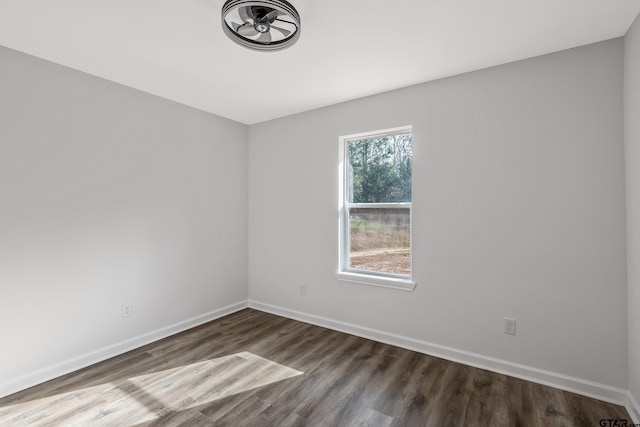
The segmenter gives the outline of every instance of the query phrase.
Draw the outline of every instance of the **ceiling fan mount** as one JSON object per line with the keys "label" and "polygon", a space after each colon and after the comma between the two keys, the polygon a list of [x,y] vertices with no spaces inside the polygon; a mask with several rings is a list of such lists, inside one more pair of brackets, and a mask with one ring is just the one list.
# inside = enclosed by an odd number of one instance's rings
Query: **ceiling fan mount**
{"label": "ceiling fan mount", "polygon": [[229,38],[238,44],[247,48],[260,51],[271,51],[284,49],[294,44],[300,36],[300,17],[296,9],[286,0],[265,0],[259,1],[237,0],[227,0],[224,4],[222,10],[222,26],[225,33]]}

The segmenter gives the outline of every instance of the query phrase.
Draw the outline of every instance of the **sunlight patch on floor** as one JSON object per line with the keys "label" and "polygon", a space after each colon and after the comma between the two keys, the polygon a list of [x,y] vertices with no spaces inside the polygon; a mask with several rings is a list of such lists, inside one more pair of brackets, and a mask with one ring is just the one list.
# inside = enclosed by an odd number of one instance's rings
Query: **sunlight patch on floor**
{"label": "sunlight patch on floor", "polygon": [[0,425],[28,425],[33,426],[56,425],[89,425],[93,426],[137,424],[152,421],[170,413],[191,408],[303,374],[304,373],[248,352],[243,352],[231,355],[123,379],[113,382],[53,395],[0,408]]}

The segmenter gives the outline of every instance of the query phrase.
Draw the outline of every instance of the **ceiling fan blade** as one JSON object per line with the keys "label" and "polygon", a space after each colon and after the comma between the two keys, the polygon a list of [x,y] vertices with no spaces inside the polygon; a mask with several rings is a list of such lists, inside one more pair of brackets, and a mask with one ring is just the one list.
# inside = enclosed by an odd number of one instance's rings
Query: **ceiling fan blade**
{"label": "ceiling fan blade", "polygon": [[263,33],[255,40],[262,43],[270,43],[272,39],[271,34],[268,32],[264,33]]}
{"label": "ceiling fan blade", "polygon": [[293,22],[286,20],[278,18],[277,18],[274,20],[282,23],[287,24],[288,24],[292,26],[297,28],[299,26],[294,22]]}
{"label": "ceiling fan blade", "polygon": [[275,9],[273,10],[264,16],[265,21],[266,20],[270,20],[268,21],[273,22],[278,15],[282,13]]}
{"label": "ceiling fan blade", "polygon": [[238,13],[243,21],[244,22],[252,21],[254,18],[251,12],[250,7],[251,6],[246,6],[248,7],[242,7],[238,8]]}
{"label": "ceiling fan blade", "polygon": [[273,25],[272,24],[270,28],[273,30],[275,30],[283,34],[284,37],[288,37],[292,32],[283,28],[277,27]]}
{"label": "ceiling fan blade", "polygon": [[258,34],[258,32],[254,27],[252,23],[248,22],[242,25],[240,25],[237,29],[236,27],[236,32],[242,36],[247,37],[249,37],[254,36]]}

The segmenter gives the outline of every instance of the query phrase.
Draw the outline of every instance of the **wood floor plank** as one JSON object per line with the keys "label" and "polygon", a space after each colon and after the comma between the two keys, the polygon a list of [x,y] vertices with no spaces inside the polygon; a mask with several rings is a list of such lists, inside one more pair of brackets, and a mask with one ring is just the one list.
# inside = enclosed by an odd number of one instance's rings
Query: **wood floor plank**
{"label": "wood floor plank", "polygon": [[209,418],[215,424],[220,420],[224,419],[230,413],[232,417],[238,413],[238,409],[245,400],[253,398],[255,395],[255,390],[248,390],[241,393],[237,393],[199,406],[198,410]]}
{"label": "wood floor plank", "polygon": [[[391,426],[393,422],[393,418],[391,417],[376,411],[370,408],[367,408],[360,413],[351,423],[347,424],[347,427],[387,427]],[[412,425],[410,422],[404,425]]]}
{"label": "wood floor plank", "polygon": [[422,361],[423,362],[415,367],[419,369],[414,374],[415,379],[406,384],[404,405],[402,405],[400,411],[396,416],[398,423],[402,422],[408,425],[425,425],[434,412],[439,402],[438,397],[445,386],[445,375],[451,364],[445,360],[434,358],[430,358]]}
{"label": "wood floor plank", "polygon": [[135,425],[134,427],[210,427],[213,425],[212,420],[207,417],[198,411],[193,409],[182,410],[184,411],[171,412],[166,415],[155,420]]}
{"label": "wood floor plank", "polygon": [[562,397],[563,391],[549,387],[524,381],[521,386],[522,388],[522,400],[530,403],[531,410],[528,418],[524,419],[525,425],[541,426],[555,426],[560,427],[576,425],[583,425],[571,423],[568,414],[568,410]]}
{"label": "wood floor plank", "polygon": [[517,420],[512,418],[512,413],[509,409],[507,381],[505,376],[491,372],[482,370],[477,370],[472,383],[472,390],[465,417],[465,424],[470,427],[489,427],[498,425],[511,426],[517,425]]}
{"label": "wood floor plank", "polygon": [[383,427],[392,426],[596,426],[600,419],[632,420],[623,407],[373,341],[250,309],[246,309],[10,396],[0,399],[0,425],[4,427],[43,426],[142,426],[258,426],[262,427],[305,426]]}
{"label": "wood floor plank", "polygon": [[448,367],[443,380],[444,384],[435,398],[437,403],[429,416],[426,426],[430,427],[449,426],[464,426],[466,412],[472,391],[472,385],[477,369],[463,365],[453,364]]}
{"label": "wood floor plank", "polygon": [[388,375],[379,389],[379,392],[372,401],[370,406],[374,409],[384,414],[395,417],[399,416],[404,410],[408,402],[408,396],[416,383],[422,379],[416,375],[421,368],[423,363],[430,363],[433,358],[426,358],[422,355],[415,352],[408,351],[401,352],[399,357],[393,361]]}

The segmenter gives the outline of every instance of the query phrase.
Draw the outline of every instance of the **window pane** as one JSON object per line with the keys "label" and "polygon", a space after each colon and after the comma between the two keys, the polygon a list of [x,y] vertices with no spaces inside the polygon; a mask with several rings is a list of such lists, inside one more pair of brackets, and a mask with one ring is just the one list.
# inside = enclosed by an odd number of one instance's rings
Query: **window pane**
{"label": "window pane", "polygon": [[411,168],[412,148],[411,133],[376,137],[349,141],[348,146],[349,163],[348,180],[348,201],[352,203],[372,203],[411,202]]}
{"label": "window pane", "polygon": [[410,241],[410,208],[350,208],[349,214],[350,251],[349,256],[349,267],[353,269],[409,275],[411,270]]}

